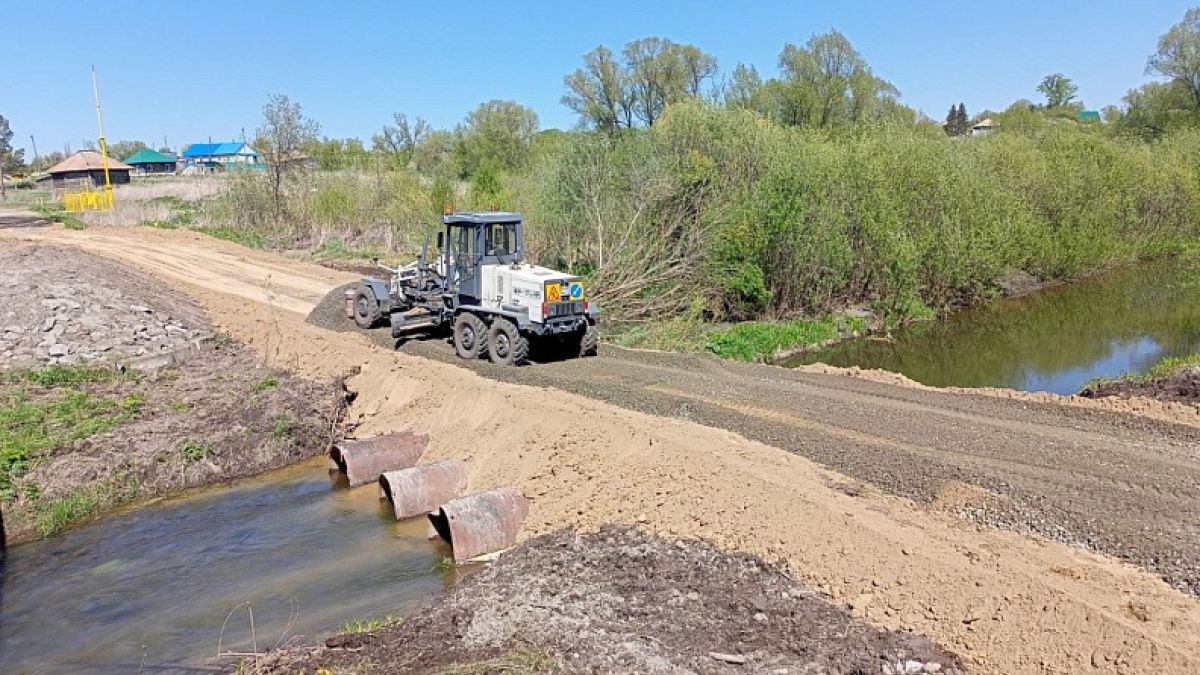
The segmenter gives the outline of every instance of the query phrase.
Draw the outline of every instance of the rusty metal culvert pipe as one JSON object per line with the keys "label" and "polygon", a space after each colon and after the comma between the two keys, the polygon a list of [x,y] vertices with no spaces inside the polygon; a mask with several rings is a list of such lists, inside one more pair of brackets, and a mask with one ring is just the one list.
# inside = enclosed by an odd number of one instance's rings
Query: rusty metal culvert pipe
{"label": "rusty metal culvert pipe", "polygon": [[346,474],[351,487],[377,481],[384,472],[413,467],[428,448],[429,437],[407,431],[362,439],[344,440],[335,444],[330,451],[330,457],[336,468]]}
{"label": "rusty metal culvert pipe", "polygon": [[436,510],[441,505],[461,495],[467,484],[466,464],[461,460],[451,459],[425,465],[387,472],[379,476],[380,496],[392,503],[396,519],[400,520],[427,514]]}
{"label": "rusty metal culvert pipe", "polygon": [[510,487],[501,487],[460,497],[447,502],[428,516],[437,534],[451,546],[455,562],[460,562],[507,548],[513,544],[529,509],[528,501],[517,489]]}

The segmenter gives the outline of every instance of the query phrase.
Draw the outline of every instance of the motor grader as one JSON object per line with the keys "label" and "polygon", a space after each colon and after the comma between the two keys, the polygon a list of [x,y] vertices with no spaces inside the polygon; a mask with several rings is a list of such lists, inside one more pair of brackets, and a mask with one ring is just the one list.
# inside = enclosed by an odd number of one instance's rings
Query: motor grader
{"label": "motor grader", "polygon": [[437,233],[437,256],[430,262],[427,238],[416,261],[389,271],[389,279],[366,277],[349,298],[348,311],[359,327],[371,328],[388,323],[395,338],[414,328],[451,328],[456,353],[465,360],[488,356],[494,363],[520,365],[529,359],[531,339],[574,356],[594,356],[598,350],[597,307],[588,300],[583,279],[524,261],[524,225],[520,214],[500,212],[447,214],[442,218],[444,229]]}

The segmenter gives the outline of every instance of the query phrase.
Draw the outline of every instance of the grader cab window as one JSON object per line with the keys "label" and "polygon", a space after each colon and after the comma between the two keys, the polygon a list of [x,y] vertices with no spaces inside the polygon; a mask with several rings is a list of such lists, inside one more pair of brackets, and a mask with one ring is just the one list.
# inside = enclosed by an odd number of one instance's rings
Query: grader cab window
{"label": "grader cab window", "polygon": [[507,258],[517,255],[518,251],[518,245],[516,227],[515,223],[496,223],[487,226],[485,240],[485,255]]}

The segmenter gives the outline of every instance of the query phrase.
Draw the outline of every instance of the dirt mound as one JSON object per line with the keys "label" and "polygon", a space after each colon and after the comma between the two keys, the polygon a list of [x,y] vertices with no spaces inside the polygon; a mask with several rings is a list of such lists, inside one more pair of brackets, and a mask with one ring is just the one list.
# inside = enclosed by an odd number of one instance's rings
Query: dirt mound
{"label": "dirt mound", "polygon": [[1109,380],[1084,389],[1079,395],[1086,398],[1094,399],[1113,398],[1128,399],[1134,397],[1139,397],[1200,407],[1200,367],[1188,367],[1168,377],[1148,380]]}
{"label": "dirt mound", "polygon": [[445,667],[495,659],[517,644],[540,650],[570,671],[596,673],[674,672],[729,673],[729,662],[711,654],[732,656],[751,672],[888,673],[962,673],[960,659],[925,638],[903,632],[881,630],[854,619],[753,555],[724,553],[701,541],[670,541],[628,528],[608,528],[584,536],[567,530],[533,539],[455,587],[431,609],[392,628],[372,633],[335,637],[314,653],[281,655],[266,672],[309,672],[320,667],[387,673],[442,672]]}
{"label": "dirt mound", "polygon": [[4,300],[0,315],[0,367],[25,367],[45,363],[116,360],[174,351],[212,331],[203,313],[191,299],[153,279],[78,250],[55,247],[4,244],[0,249],[0,295]]}

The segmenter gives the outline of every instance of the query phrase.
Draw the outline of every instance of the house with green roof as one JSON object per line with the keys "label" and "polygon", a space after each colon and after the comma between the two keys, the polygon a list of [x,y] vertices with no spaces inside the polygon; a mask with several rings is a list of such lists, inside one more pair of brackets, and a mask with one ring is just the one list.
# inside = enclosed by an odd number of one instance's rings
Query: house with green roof
{"label": "house with green roof", "polygon": [[176,158],[172,155],[163,153],[147,148],[143,148],[123,161],[133,168],[133,172],[137,174],[173,174],[176,169]]}

